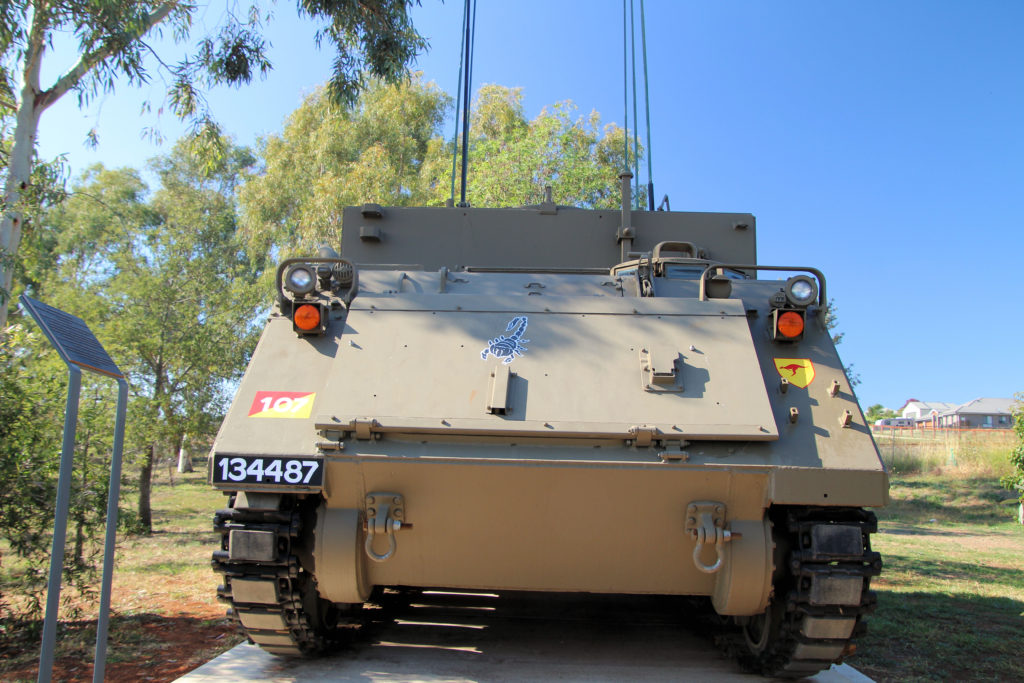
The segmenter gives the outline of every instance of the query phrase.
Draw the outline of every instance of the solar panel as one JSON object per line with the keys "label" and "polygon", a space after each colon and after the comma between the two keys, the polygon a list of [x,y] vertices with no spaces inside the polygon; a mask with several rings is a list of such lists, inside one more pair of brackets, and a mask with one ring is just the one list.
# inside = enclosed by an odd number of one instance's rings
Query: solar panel
{"label": "solar panel", "polygon": [[83,320],[75,316],[33,299],[23,294],[20,300],[66,363],[73,364],[89,371],[119,379],[125,377]]}

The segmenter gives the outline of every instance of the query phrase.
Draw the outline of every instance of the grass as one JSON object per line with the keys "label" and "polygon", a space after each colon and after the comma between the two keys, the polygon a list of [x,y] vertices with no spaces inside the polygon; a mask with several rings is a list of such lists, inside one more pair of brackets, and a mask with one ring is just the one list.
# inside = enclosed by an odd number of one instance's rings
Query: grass
{"label": "grass", "polygon": [[904,470],[893,473],[890,505],[879,512],[879,533],[873,537],[873,548],[881,553],[885,564],[882,575],[872,583],[879,597],[878,609],[869,622],[869,634],[860,640],[858,653],[849,663],[877,681],[1024,681],[1024,528],[1016,522],[1017,507],[1011,493],[998,486],[998,477],[1009,469],[1006,456],[1009,446],[975,441],[961,445],[955,466],[947,459],[937,458],[927,444],[910,445],[894,461]]}
{"label": "grass", "polygon": [[[1016,523],[1016,505],[1006,503],[1013,495],[998,486],[998,477],[1009,470],[1006,444],[974,436],[955,442],[899,439],[895,445],[880,438],[879,447],[893,471],[890,506],[878,511],[880,526],[872,545],[884,558],[883,575],[872,582],[880,602],[850,664],[877,681],[1024,681],[1024,527]],[[209,488],[203,471],[190,475],[177,475],[173,487],[164,473],[153,490],[154,535],[120,538],[114,585],[108,679],[170,681],[238,643],[241,637],[223,620],[224,607],[213,598],[218,580],[209,569],[209,557],[219,541],[211,529],[212,512],[226,504],[225,497]],[[95,634],[95,604],[81,602],[82,618],[61,623],[57,680],[90,680]],[[0,681],[35,681],[38,635],[21,650],[0,652]]]}
{"label": "grass", "polygon": [[[173,486],[164,473],[153,487],[152,500],[154,534],[147,536],[119,536],[113,584],[107,674],[109,680],[172,681],[241,641],[235,629],[224,617],[226,607],[216,601],[215,592],[219,579],[210,568],[210,555],[219,545],[219,536],[212,531],[212,513],[227,504],[223,495],[207,486],[204,461],[193,474],[175,475]],[[77,618],[62,617],[58,637],[54,680],[91,681],[96,631],[97,598],[87,600],[65,593],[70,606],[78,608]],[[0,653],[0,681],[35,681],[38,665],[40,624],[20,640],[14,637]]]}
{"label": "grass", "polygon": [[986,475],[1007,473],[1009,467],[1006,456],[1013,444],[1014,434],[1009,430],[968,431],[964,432],[942,431],[931,432],[890,430],[874,433],[874,438],[884,461],[891,472],[899,474],[925,473],[952,470],[959,476],[966,474]]}

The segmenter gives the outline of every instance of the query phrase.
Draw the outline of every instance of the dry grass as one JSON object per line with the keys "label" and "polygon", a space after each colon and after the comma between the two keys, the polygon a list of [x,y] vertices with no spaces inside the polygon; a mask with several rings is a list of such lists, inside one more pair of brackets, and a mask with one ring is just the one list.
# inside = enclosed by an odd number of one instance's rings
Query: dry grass
{"label": "dry grass", "polygon": [[[154,534],[147,536],[119,537],[113,581],[107,680],[172,681],[242,640],[225,616],[225,606],[216,601],[215,592],[219,580],[210,567],[211,552],[218,547],[219,537],[212,530],[212,512],[225,505],[224,496],[207,486],[204,466],[194,474],[178,475],[172,486],[165,475],[153,489]],[[98,607],[96,601],[68,594],[59,630],[54,681],[91,681]],[[36,679],[39,653],[38,634],[31,637],[12,639],[0,656],[0,681],[31,681]],[[68,620],[71,608],[76,617]]]}
{"label": "dry grass", "polygon": [[884,462],[892,473],[907,474],[952,471],[957,476],[977,476],[998,478],[1010,472],[1011,468],[1008,457],[1014,443],[1014,436],[1011,430],[998,430],[958,432],[932,432],[892,430],[873,434]]}

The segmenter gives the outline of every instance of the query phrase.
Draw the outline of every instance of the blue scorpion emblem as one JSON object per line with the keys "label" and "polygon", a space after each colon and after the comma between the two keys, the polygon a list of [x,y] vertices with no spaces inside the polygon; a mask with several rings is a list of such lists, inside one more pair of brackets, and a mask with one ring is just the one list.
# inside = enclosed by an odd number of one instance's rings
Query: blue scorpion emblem
{"label": "blue scorpion emblem", "polygon": [[491,339],[481,353],[481,359],[486,360],[489,354],[502,359],[504,364],[510,364],[516,356],[522,356],[527,349],[523,344],[531,340],[522,338],[528,324],[527,316],[516,316],[507,325],[506,332],[512,332],[510,336],[501,335],[495,339]]}

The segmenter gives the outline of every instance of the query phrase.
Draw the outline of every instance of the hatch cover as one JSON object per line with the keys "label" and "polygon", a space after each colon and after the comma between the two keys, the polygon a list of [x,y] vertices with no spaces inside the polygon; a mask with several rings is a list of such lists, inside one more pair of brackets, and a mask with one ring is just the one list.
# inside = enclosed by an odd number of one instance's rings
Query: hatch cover
{"label": "hatch cover", "polygon": [[514,309],[510,301],[492,302],[491,310],[436,310],[436,298],[419,307],[409,301],[381,308],[357,301],[346,322],[346,330],[324,393],[318,425],[352,430],[371,423],[371,432],[388,433],[632,439],[638,432],[662,440],[776,440],[778,434],[743,308],[739,301],[685,302],[680,313],[667,314],[665,304],[633,301],[610,307],[604,302],[588,312],[585,303],[529,310]]}

